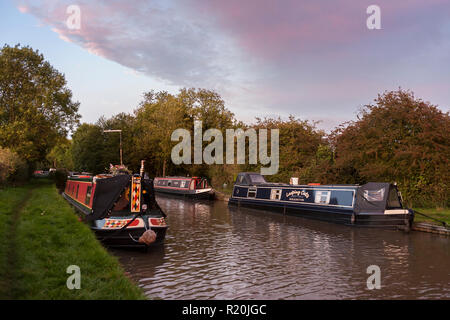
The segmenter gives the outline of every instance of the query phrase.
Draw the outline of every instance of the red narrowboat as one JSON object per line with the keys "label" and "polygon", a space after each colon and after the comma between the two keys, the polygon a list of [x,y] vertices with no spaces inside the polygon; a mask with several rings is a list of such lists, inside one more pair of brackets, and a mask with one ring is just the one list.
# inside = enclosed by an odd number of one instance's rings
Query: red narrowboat
{"label": "red narrowboat", "polygon": [[141,175],[120,174],[116,175],[108,174],[101,174],[96,176],[80,175],[69,176],[65,188],[63,195],[65,199],[84,215],[84,219],[95,233],[98,239],[108,246],[139,247],[147,247],[151,245],[160,244],[164,241],[166,231],[168,227],[165,220],[166,216],[156,202],[152,179],[144,179]]}
{"label": "red narrowboat", "polygon": [[154,188],[157,193],[162,193],[176,195],[194,199],[214,199],[214,192],[207,179],[203,177],[156,177],[154,180]]}

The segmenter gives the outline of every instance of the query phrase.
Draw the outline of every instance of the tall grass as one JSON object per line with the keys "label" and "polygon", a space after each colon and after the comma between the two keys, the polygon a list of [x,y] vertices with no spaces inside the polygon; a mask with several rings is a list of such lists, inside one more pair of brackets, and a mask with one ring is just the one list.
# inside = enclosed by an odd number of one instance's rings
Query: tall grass
{"label": "tall grass", "polygon": [[[117,259],[109,254],[99,243],[89,228],[78,220],[73,210],[58,193],[54,185],[44,181],[34,182],[28,188],[33,187],[33,192],[20,214],[14,241],[16,242],[16,259],[13,274],[13,285],[6,294],[6,297],[17,299],[145,299],[142,291],[126,277]],[[80,267],[81,275],[81,289],[69,290],[66,285],[67,278],[71,275],[65,272],[70,265],[76,265]],[[11,210],[13,206],[9,200],[11,194],[15,194],[19,198],[20,189],[0,190],[0,203]],[[9,224],[2,221],[2,228],[7,229]],[[1,265],[1,271],[12,266]],[[3,262],[4,251],[2,247],[1,257]],[[8,242],[2,240],[2,245]],[[5,296],[3,292],[0,298]]]}

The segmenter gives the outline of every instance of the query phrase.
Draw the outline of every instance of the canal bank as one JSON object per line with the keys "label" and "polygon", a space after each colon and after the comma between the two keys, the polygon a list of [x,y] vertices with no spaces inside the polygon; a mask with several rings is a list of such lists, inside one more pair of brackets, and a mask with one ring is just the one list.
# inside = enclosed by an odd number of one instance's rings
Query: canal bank
{"label": "canal bank", "polygon": [[[78,220],[73,210],[58,193],[53,183],[49,180],[34,180],[23,186],[0,189],[0,259],[0,299],[146,299],[141,290],[125,275],[117,259],[109,254],[96,239],[90,229]],[[78,266],[80,271],[80,289],[68,289],[67,280],[73,273],[67,273],[68,266]]]}

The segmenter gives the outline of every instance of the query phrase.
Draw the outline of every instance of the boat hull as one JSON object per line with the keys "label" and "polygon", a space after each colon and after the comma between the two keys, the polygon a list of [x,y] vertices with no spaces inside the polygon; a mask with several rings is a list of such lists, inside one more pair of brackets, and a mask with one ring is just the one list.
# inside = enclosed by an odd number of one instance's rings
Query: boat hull
{"label": "boat hull", "polygon": [[[137,219],[142,226],[138,227],[130,226],[123,229],[117,228],[105,229],[100,226],[104,225],[106,220],[112,220],[110,219],[103,219],[90,221],[88,224],[91,229],[95,234],[97,239],[107,246],[114,247],[130,247],[145,248],[163,244],[167,228],[167,225],[155,227],[148,225],[148,220],[152,218],[161,218],[150,215],[143,215]],[[85,207],[73,199],[68,194],[63,193],[63,197],[72,205],[81,216],[82,220],[86,220],[86,215],[89,214],[89,208]],[[148,245],[143,243],[139,243],[139,237],[148,229],[153,230],[156,234],[156,241]],[[129,220],[133,219],[134,215],[126,215],[128,216],[115,217],[111,217],[112,219],[119,220]]]}
{"label": "boat hull", "polygon": [[196,199],[213,200],[214,198],[214,193],[211,188],[204,191],[202,190],[180,190],[164,188],[159,188],[155,187],[155,192],[158,194],[172,195],[178,197],[182,197],[192,199]]}
{"label": "boat hull", "polygon": [[229,198],[229,205],[237,207],[244,207],[301,217],[357,227],[365,227],[389,229],[397,229],[408,230],[412,224],[414,216],[412,210],[405,214],[362,213],[354,213],[352,209],[320,208],[309,206],[302,206],[298,204],[276,204],[259,200],[252,200]]}
{"label": "boat hull", "polygon": [[163,244],[167,228],[156,228],[152,227],[148,228],[156,233],[156,241],[149,245],[138,242],[139,237],[147,230],[144,228],[127,228],[119,231],[117,230],[104,230],[91,227],[91,228],[95,233],[97,239],[106,246],[111,247],[122,247],[126,248],[133,247],[140,247],[144,248],[156,246]]}

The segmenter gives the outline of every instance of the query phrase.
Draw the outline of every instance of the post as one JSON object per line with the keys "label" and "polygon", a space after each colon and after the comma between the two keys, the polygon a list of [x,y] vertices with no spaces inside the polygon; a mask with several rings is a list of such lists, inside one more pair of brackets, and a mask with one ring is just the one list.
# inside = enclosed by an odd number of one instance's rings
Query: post
{"label": "post", "polygon": [[122,150],[122,131],[120,131],[120,161],[122,167],[123,165]]}
{"label": "post", "polygon": [[144,178],[144,170],[145,172],[144,166],[145,160],[141,160],[141,164],[140,173],[141,178]]}

